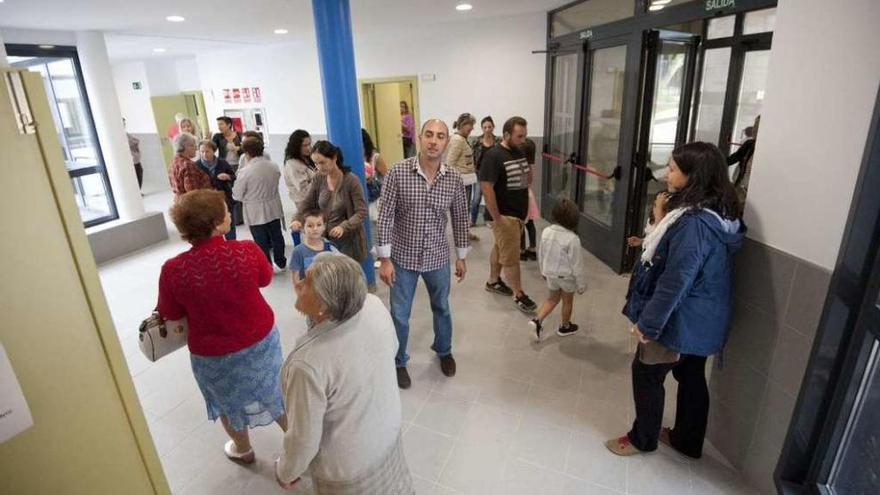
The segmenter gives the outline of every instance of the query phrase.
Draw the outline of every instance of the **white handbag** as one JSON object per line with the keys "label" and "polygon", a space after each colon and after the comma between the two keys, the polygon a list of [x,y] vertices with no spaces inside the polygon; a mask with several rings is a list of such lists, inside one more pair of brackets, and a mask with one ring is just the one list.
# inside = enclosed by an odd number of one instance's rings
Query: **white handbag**
{"label": "white handbag", "polygon": [[188,330],[187,318],[176,320],[163,320],[156,311],[141,323],[139,330],[139,347],[147,359],[153,362],[187,344]]}

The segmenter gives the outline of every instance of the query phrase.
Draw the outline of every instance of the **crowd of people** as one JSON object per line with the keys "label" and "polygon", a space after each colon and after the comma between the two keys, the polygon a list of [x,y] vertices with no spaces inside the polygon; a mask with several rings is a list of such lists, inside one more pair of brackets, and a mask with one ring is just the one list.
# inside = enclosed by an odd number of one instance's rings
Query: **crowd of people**
{"label": "crowd of people", "polygon": [[[412,387],[407,352],[414,295],[420,277],[427,287],[433,319],[433,349],[443,376],[457,374],[452,348],[453,325],[449,297],[453,275],[459,283],[466,279],[468,251],[479,238],[472,231],[483,209],[493,235],[486,291],[509,298],[512,305],[530,317],[523,326],[537,341],[544,339],[543,322],[561,301],[563,319],[555,334],[565,338],[580,331],[573,319],[574,297],[587,291],[585,264],[577,227],[581,214],[574,201],[559,198],[552,207],[552,223],[536,238],[537,205],[531,189],[536,151],[522,116],[507,119],[498,138],[491,116],[480,120],[482,134],[470,140],[477,119],[465,112],[450,127],[440,119],[427,119],[418,131],[404,117],[401,134],[415,146],[412,155],[388,167],[365,130],[363,134],[367,190],[344,161],[341,148],[326,140],[312,142],[309,132],[297,129],[288,139],[282,168],[270,160],[259,133],[236,134],[225,117],[218,118],[219,133],[201,143],[189,131],[176,134],[169,178],[175,198],[170,214],[182,237],[193,246],[165,263],[160,274],[158,311],[164,319],[188,318],[191,366],[212,420],[220,419],[230,438],[223,449],[230,459],[250,464],[255,458],[247,430],[276,422],[283,432],[283,449],[274,470],[280,485],[289,489],[308,471],[318,493],[412,493],[412,483],[401,446],[400,390]],[[677,147],[669,161],[665,191],[657,195],[644,238],[629,238],[629,245],[643,249],[621,306],[639,343],[631,366],[636,417],[630,432],[605,443],[613,454],[630,455],[653,451],[662,441],[688,457],[701,457],[710,400],[705,375],[706,358],[720,351],[727,339],[731,310],[731,265],[745,232],[737,194],[727,172],[727,161],[715,145],[698,142]],[[297,310],[306,317],[308,330],[285,361],[282,356],[274,314],[259,291],[272,281],[273,272],[290,271]],[[548,289],[541,308],[523,290],[521,263],[536,260]],[[367,290],[362,264],[373,248],[380,280],[390,287],[389,308]],[[663,383],[669,371],[679,383],[675,427],[663,428]],[[287,261],[283,231],[286,222],[278,191],[282,176],[295,209],[288,224],[295,248]],[[237,241],[232,215],[238,201],[254,241]],[[377,211],[374,239],[367,239],[365,226],[372,203]],[[454,250],[446,237],[450,223]],[[401,114],[412,116],[401,102]]]}

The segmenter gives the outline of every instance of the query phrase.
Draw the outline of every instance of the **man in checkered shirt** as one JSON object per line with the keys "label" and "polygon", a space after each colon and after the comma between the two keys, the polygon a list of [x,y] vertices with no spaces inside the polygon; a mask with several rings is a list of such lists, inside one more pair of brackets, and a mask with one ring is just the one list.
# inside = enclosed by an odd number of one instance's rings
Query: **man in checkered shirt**
{"label": "man in checkered shirt", "polygon": [[455,376],[456,364],[451,352],[452,322],[448,299],[450,288],[450,251],[447,236],[447,218],[451,217],[452,227],[456,250],[455,275],[460,283],[466,274],[465,258],[469,249],[468,222],[468,207],[462,178],[456,171],[442,162],[442,155],[449,141],[448,125],[438,119],[431,119],[424,124],[419,136],[420,150],[418,154],[395,164],[383,181],[379,219],[377,253],[381,263],[380,278],[390,286],[390,308],[399,343],[396,361],[398,386],[403,389],[409,388],[411,380],[406,368],[409,357],[406,352],[412,303],[419,276],[423,279],[429,294],[434,324],[434,341],[432,347],[440,359],[441,369],[445,376]]}

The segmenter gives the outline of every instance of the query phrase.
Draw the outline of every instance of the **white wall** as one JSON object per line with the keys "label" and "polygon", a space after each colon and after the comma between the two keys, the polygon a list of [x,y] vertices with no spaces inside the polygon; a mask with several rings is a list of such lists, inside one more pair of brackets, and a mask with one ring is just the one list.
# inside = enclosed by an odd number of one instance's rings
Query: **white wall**
{"label": "white wall", "polygon": [[[507,117],[518,114],[528,119],[530,135],[543,135],[544,78],[545,54],[532,55],[530,50],[543,49],[546,43],[546,14],[537,13],[509,18],[467,21],[437,25],[427,29],[403,29],[378,35],[355,38],[355,60],[358,79],[426,74],[436,74],[436,81],[419,82],[420,114],[422,118],[439,117],[450,123],[460,112],[471,112],[479,118],[490,113],[499,125]],[[239,108],[248,105],[223,103],[223,88],[260,86],[270,134],[285,134],[302,127],[316,134],[326,134],[320,77],[315,42],[310,41],[205,53],[196,57],[209,115],[221,115],[224,108]],[[232,59],[245,62],[231,63]]]}
{"label": "white wall", "polygon": [[147,76],[150,83],[151,92],[151,96],[162,96],[179,94],[181,90],[179,85],[177,67],[175,60],[170,60],[161,59],[157,60],[149,60],[144,62]]}
{"label": "white wall", "polygon": [[175,60],[175,68],[178,85],[180,91],[196,91],[201,89],[201,83],[196,62],[195,57],[182,59]]}
{"label": "white wall", "polygon": [[849,0],[845,2],[828,2],[824,0],[780,0],[771,56],[767,90],[755,155],[745,217],[752,238],[823,267],[833,269],[837,256],[866,142],[867,133],[880,81],[880,31],[876,28],[880,13],[880,3],[876,0]]}
{"label": "white wall", "polygon": [[[151,91],[144,62],[136,62],[117,63],[112,66],[114,81],[122,115],[126,120],[127,125],[126,130],[131,133],[157,133],[150,99]],[[131,85],[135,82],[141,82],[141,89],[137,90]]]}

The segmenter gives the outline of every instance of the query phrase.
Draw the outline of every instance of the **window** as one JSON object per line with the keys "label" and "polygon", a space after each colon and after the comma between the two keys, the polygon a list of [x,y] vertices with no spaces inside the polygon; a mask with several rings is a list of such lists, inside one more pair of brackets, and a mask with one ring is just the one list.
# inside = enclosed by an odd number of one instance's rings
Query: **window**
{"label": "window", "polygon": [[94,126],[75,49],[70,47],[57,47],[50,49],[28,46],[15,45],[7,47],[10,65],[41,73],[66,167],[71,178],[81,218],[87,228],[118,217],[99,144],[96,138]]}
{"label": "window", "polygon": [[714,18],[709,20],[707,32],[707,39],[713,39],[731,37],[734,35],[735,25],[735,15],[731,15],[726,17]]}
{"label": "window", "polygon": [[634,0],[588,0],[551,14],[551,38],[568,34],[583,29],[604,24],[623,19],[633,17],[635,11]]}
{"label": "window", "polygon": [[776,8],[762,10],[749,12],[745,14],[743,29],[743,33],[744,35],[768,32],[774,31],[776,15]]}

